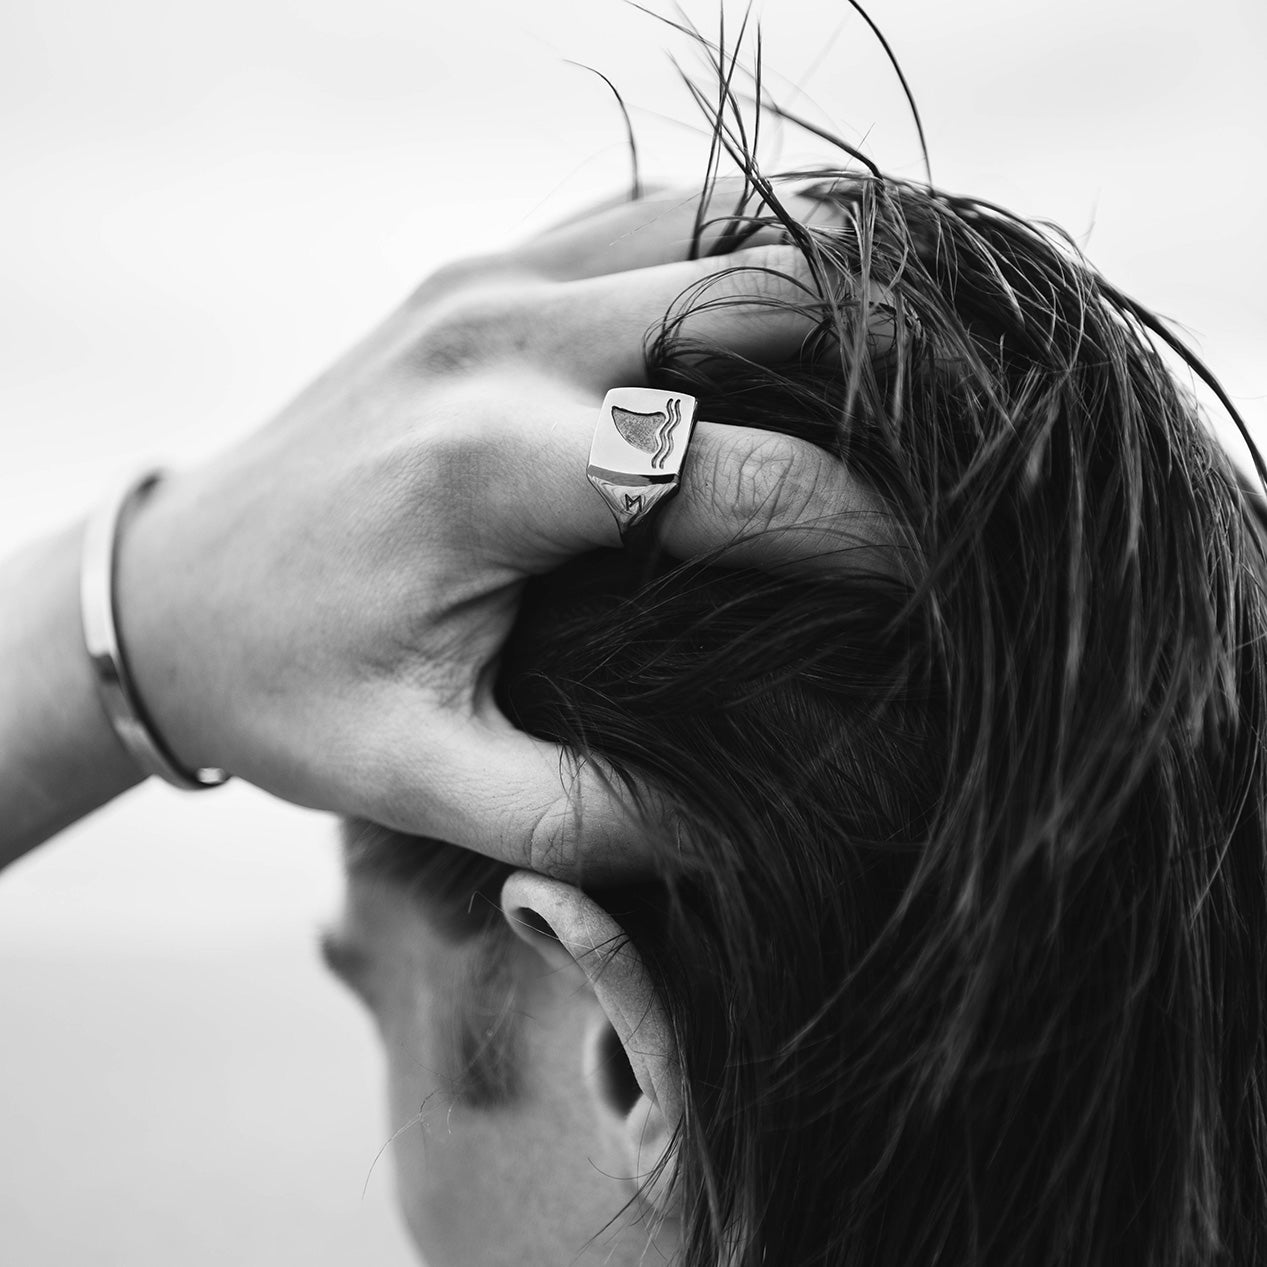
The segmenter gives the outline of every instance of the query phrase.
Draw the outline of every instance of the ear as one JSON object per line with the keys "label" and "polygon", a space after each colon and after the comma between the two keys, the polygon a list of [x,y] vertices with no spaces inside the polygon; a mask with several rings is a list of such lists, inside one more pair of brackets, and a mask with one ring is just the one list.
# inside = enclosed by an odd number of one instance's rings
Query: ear
{"label": "ear", "polygon": [[[579,984],[587,984],[598,1002],[600,1018],[587,1038],[587,1070],[600,1112],[618,1136],[632,1176],[647,1177],[668,1155],[682,1116],[682,1084],[678,1054],[666,1008],[654,989],[644,961],[613,917],[575,886],[530,872],[518,871],[506,881],[502,891],[502,910],[509,927],[555,971],[576,975]],[[665,1163],[659,1181],[644,1189],[644,1195],[663,1210],[670,1191],[671,1165]]]}

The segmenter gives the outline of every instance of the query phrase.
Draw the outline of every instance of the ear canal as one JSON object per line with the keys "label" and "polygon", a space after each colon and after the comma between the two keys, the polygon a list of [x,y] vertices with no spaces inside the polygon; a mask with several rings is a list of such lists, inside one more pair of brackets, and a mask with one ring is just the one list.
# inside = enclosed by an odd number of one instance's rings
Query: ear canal
{"label": "ear canal", "polygon": [[546,937],[555,938],[555,934],[544,918],[530,908],[522,907],[515,912],[516,917],[529,929]]}

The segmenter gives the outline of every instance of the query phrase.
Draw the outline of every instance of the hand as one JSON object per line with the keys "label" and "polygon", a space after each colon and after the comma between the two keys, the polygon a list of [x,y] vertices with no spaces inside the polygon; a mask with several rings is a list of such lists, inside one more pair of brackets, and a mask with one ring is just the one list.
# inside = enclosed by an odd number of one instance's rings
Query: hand
{"label": "hand", "polygon": [[[121,635],[143,700],[168,744],[187,766],[220,766],[292,801],[443,839],[528,867],[565,873],[580,857],[599,862],[629,848],[635,825],[594,767],[571,779],[559,750],[519,733],[500,715],[491,697],[497,662],[525,580],[582,551],[619,544],[612,518],[584,475],[601,396],[611,386],[644,383],[644,339],[683,294],[712,277],[709,295],[804,298],[809,276],[794,248],[768,244],[716,259],[687,261],[696,199],[661,197],[599,211],[513,251],[444,269],[267,427],[215,462],[162,483],[127,528],[117,585]],[[756,531],[866,507],[866,495],[839,465],[811,445],[714,421],[697,426],[681,488],[658,525],[668,550],[689,557],[747,535],[734,561],[785,558],[786,542],[751,540]],[[755,303],[709,307],[690,318],[689,331],[761,360],[788,355],[806,334],[807,322]]]}

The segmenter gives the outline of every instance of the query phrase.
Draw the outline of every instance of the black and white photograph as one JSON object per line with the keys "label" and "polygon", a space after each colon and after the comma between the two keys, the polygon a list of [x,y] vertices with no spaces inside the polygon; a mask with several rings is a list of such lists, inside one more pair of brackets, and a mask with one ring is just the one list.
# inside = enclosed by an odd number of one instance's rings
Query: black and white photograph
{"label": "black and white photograph", "polygon": [[9,1],[0,8],[0,1208],[0,1264],[36,1267],[1259,1267],[1267,1260],[1267,8],[1256,0],[464,0]]}

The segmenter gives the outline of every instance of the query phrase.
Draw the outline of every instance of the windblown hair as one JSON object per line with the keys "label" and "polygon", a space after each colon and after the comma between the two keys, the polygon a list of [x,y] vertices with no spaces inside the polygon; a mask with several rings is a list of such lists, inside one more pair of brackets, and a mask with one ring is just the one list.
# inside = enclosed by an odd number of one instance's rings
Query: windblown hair
{"label": "windblown hair", "polygon": [[837,210],[836,227],[807,229],[789,219],[774,188],[754,173],[722,247],[776,223],[810,260],[819,285],[804,301],[818,328],[794,361],[771,369],[685,339],[684,311],[712,301],[706,291],[684,296],[649,347],[650,381],[699,396],[702,415],[792,434],[830,449],[881,495],[904,567],[860,569],[842,547],[837,566],[778,576],[662,560],[651,575],[607,556],[587,558],[533,586],[502,669],[502,704],[521,727],[602,760],[674,806],[679,830],[661,845],[658,896],[603,894],[657,972],[683,1055],[688,1095],[678,1165],[690,1267],[749,1264],[985,1267],[1246,1267],[1267,1261],[1267,781],[1262,738],[1267,716],[1267,559],[1254,505],[1158,345],[1205,373],[1157,321],[1099,277],[1067,240],[986,204],[871,174],[823,174],[819,195]]}

